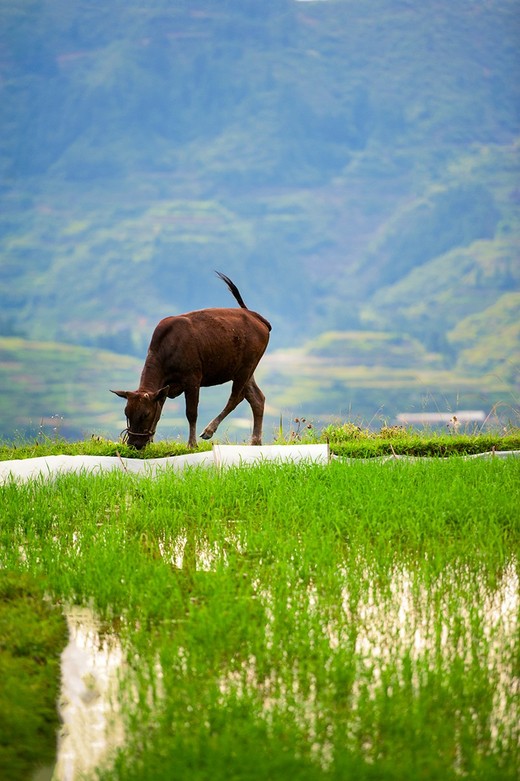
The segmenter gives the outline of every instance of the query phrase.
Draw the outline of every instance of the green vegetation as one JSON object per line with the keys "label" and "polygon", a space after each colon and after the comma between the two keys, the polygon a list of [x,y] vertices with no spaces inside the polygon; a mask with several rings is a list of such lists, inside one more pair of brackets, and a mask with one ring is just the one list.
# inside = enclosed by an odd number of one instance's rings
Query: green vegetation
{"label": "green vegetation", "polygon": [[84,477],[67,475],[54,480],[2,486],[3,511],[0,564],[10,571],[42,578],[54,599],[91,605],[122,642],[127,661],[121,695],[126,721],[126,742],[116,755],[114,768],[101,771],[104,780],[219,779],[370,779],[465,778],[481,781],[515,779],[517,770],[518,714],[513,683],[517,666],[518,552],[520,541],[518,514],[519,459],[467,460],[456,458],[409,463],[332,462],[329,467],[264,465],[252,468],[163,474],[152,480],[119,473]]}
{"label": "green vegetation", "polygon": [[[518,459],[466,460],[457,455],[518,448],[519,339],[518,164],[520,66],[517,0],[322,2],[263,0],[86,3],[76,0],[2,0],[2,103],[0,138],[0,431],[2,460],[60,453],[158,457],[186,452],[183,400],[169,401],[158,434],[170,437],[138,454],[115,440],[124,425],[123,405],[107,389],[135,387],[152,330],[159,318],[191,309],[233,304],[212,271],[220,268],[236,281],[248,305],[272,320],[272,343],[256,377],[267,396],[265,441],[328,441],[337,458],[327,467],[274,467],[161,475],[154,480],[123,474],[72,476],[2,486],[0,536],[1,709],[7,776],[27,778],[36,761],[48,761],[63,621],[43,598],[92,605],[123,645],[127,661],[121,697],[128,737],[105,781],[259,779],[431,779],[512,780],[517,774],[519,720],[514,685],[518,677]],[[485,410],[485,427],[417,434],[394,426],[400,412],[464,410]],[[204,392],[200,421],[222,408],[227,387]],[[236,437],[237,414],[218,431],[222,441]],[[392,457],[401,455],[454,456],[410,463]],[[279,417],[298,420],[285,432]]]}
{"label": "green vegetation", "polygon": [[[7,570],[3,561],[0,570],[0,678],[2,682],[0,689],[0,763],[3,781],[19,781],[30,778],[38,768],[54,764],[59,722],[57,708],[60,674],[60,654],[67,642],[67,627],[61,611],[49,602],[45,594],[46,581],[44,572],[39,572],[36,577],[20,570],[19,565]],[[9,529],[2,523],[2,548],[9,544]]]}
{"label": "green vegetation", "polygon": [[175,442],[162,441],[148,445],[141,452],[121,441],[116,442],[97,437],[78,442],[70,442],[58,437],[54,438],[40,438],[36,441],[20,440],[16,443],[0,444],[0,461],[41,457],[56,455],[120,456],[124,458],[161,458],[186,454],[192,452],[201,452],[211,450],[211,443],[202,441],[198,446],[196,451],[190,450],[187,445]]}
{"label": "green vegetation", "polygon": [[[305,420],[296,418],[290,430],[279,429],[275,443],[283,445],[296,444],[328,443],[333,455],[360,458],[388,455],[435,456],[468,455],[496,451],[520,450],[520,430],[512,428],[506,433],[489,432],[460,434],[456,433],[422,432],[397,426],[382,426],[379,431],[372,431],[353,423],[331,424],[319,430]],[[116,442],[99,437],[73,443],[60,438],[45,437],[32,441],[20,439],[17,443],[0,443],[0,461],[60,455],[117,456],[125,458],[161,458],[211,450],[212,443],[201,441],[196,451],[190,450],[186,444],[164,440],[147,445],[143,450],[139,451],[120,441]]]}
{"label": "green vegetation", "polygon": [[431,433],[427,434],[400,427],[382,427],[379,432],[372,432],[350,423],[337,426],[328,426],[321,432],[320,441],[329,441],[331,452],[339,456],[346,456],[353,458],[389,455],[401,455],[423,457],[466,455],[497,451],[520,450],[520,431],[514,430],[504,435],[487,433],[475,434]]}
{"label": "green vegetation", "polygon": [[65,344],[26,341],[16,337],[0,338],[0,383],[4,391],[0,396],[1,430],[3,438],[24,439],[29,433],[36,438],[76,438],[91,434],[100,434],[109,429],[114,431],[123,427],[124,416],[121,405],[109,404],[111,383],[117,387],[137,383],[142,362],[127,356],[117,356],[105,351],[75,347]]}

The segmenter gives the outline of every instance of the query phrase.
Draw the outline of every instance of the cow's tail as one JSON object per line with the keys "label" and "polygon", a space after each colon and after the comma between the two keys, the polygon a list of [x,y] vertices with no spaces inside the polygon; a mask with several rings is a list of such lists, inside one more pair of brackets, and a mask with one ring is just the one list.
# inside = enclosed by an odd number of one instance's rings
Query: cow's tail
{"label": "cow's tail", "polygon": [[[228,287],[230,291],[237,301],[240,307],[250,311],[244,302],[238,289],[234,283],[225,275],[221,272],[215,271],[218,277],[224,281]],[[255,312],[251,313],[262,322],[267,327],[268,331],[272,330],[271,324],[261,315]]]}
{"label": "cow's tail", "polygon": [[241,308],[248,309],[248,308],[244,302],[238,289],[234,283],[224,274],[218,271],[215,271],[218,277],[225,282],[233,296],[234,296]]}

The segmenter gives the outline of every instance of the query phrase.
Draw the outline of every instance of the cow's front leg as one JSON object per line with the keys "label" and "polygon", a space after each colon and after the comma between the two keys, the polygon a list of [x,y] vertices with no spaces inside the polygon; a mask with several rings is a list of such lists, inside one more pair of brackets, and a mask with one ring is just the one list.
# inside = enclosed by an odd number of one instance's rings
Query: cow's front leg
{"label": "cow's front leg", "polygon": [[199,400],[200,386],[194,385],[185,389],[186,411],[186,415],[189,425],[189,429],[188,448],[197,448],[196,426]]}

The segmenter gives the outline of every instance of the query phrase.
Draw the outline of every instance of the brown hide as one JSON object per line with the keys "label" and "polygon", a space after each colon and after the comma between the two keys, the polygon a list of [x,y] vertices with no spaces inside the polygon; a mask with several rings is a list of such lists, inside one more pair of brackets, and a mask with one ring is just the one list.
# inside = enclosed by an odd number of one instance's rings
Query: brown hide
{"label": "brown hide", "polygon": [[221,413],[208,424],[200,436],[205,439],[211,438],[221,421],[245,398],[252,408],[253,418],[252,444],[261,444],[263,414],[265,397],[256,384],[253,374],[268,344],[271,326],[261,315],[247,309],[236,286],[224,275],[217,272],[240,304],[240,308],[217,308],[201,310],[166,318],[159,322],[153,334],[141,376],[139,387],[136,391],[112,391],[127,400],[125,411],[128,425],[126,431],[129,444],[139,449],[152,440],[166,397],[174,398],[184,393],[186,401],[186,414],[189,424],[189,447],[196,447],[196,424],[200,387],[217,385],[231,381],[232,386],[230,398]]}

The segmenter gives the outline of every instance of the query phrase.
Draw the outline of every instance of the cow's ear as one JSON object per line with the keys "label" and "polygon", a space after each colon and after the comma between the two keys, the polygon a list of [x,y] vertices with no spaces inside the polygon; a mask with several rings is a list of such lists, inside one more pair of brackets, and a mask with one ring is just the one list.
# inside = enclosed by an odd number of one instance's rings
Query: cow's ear
{"label": "cow's ear", "polygon": [[154,395],[154,400],[160,402],[164,401],[167,397],[169,390],[170,386],[168,385],[158,390]]}
{"label": "cow's ear", "polygon": [[109,392],[111,392],[122,398],[126,399],[130,398],[129,397],[130,392],[126,391],[118,390],[112,390]]}

